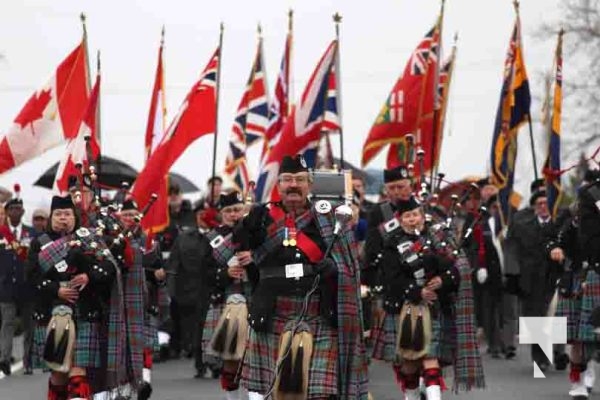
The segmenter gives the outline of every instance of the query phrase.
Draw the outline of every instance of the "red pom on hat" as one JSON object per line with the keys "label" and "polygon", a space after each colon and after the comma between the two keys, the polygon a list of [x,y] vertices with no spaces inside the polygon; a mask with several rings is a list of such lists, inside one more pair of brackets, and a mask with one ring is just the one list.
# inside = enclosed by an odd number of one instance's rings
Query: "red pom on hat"
{"label": "red pom on hat", "polygon": [[18,199],[21,191],[21,187],[20,184],[16,183],[15,183],[13,187],[16,198],[17,197]]}

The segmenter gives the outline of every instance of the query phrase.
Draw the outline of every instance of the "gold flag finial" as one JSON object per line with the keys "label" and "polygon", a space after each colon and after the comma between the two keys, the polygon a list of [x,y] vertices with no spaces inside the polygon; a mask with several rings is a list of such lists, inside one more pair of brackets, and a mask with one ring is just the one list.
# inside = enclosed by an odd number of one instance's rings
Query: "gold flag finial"
{"label": "gold flag finial", "polygon": [[257,26],[257,31],[259,38],[261,37],[262,33],[262,27],[260,23],[260,21]]}
{"label": "gold flag finial", "polygon": [[513,5],[515,9],[516,12],[519,13],[519,7],[520,5],[518,0],[513,0]]}
{"label": "gold flag finial", "polygon": [[456,31],[454,37],[454,43],[455,47],[458,41],[459,36],[458,31]]}
{"label": "gold flag finial", "polygon": [[82,24],[83,32],[84,37],[87,37],[86,17],[85,13],[83,11],[80,15],[80,19]]}
{"label": "gold flag finial", "polygon": [[335,24],[336,37],[339,38],[339,26],[342,20],[342,18],[341,14],[338,13],[340,12],[336,12],[332,17]]}
{"label": "gold flag finial", "polygon": [[291,32],[293,28],[293,9],[290,8],[288,12],[288,28],[289,32]]}
{"label": "gold flag finial", "polygon": [[161,39],[160,43],[161,47],[164,45],[165,35],[165,26],[163,23],[161,31]]}

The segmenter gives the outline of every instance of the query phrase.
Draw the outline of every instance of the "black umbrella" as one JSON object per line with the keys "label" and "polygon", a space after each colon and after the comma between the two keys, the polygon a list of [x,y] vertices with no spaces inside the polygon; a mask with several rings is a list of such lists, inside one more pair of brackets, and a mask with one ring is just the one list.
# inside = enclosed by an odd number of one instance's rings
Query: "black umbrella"
{"label": "black umbrella", "polygon": [[182,175],[174,172],[170,172],[169,175],[169,183],[178,185],[182,193],[190,193],[200,191],[200,189],[192,182],[188,179]]}
{"label": "black umbrella", "polygon": [[[136,178],[138,173],[133,167],[119,160],[106,156],[102,156],[100,166],[97,168],[99,176],[99,181],[100,185],[117,188],[121,187],[122,182],[127,182],[131,185]],[[33,185],[51,189],[53,188],[59,163],[56,163],[46,171]]]}

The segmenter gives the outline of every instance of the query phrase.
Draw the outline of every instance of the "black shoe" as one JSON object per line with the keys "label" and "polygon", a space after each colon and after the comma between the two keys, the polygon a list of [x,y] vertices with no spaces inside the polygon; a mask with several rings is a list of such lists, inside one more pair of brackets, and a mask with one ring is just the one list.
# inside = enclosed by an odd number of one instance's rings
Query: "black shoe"
{"label": "black shoe", "polygon": [[24,368],[24,375],[33,375],[33,370],[30,366]]}
{"label": "black shoe", "polygon": [[220,375],[220,373],[221,373],[219,369],[213,369],[211,373],[212,374],[212,378],[215,379],[219,379]]}
{"label": "black shoe", "polygon": [[7,376],[11,375],[11,367],[9,363],[7,362],[0,362],[0,372],[5,373],[3,374]]}
{"label": "black shoe", "polygon": [[566,370],[570,360],[568,355],[564,353],[555,356],[555,361],[554,365],[556,370],[561,371]]}
{"label": "black shoe", "polygon": [[508,347],[506,351],[505,356],[507,360],[510,360],[516,357],[516,349],[513,347]]}
{"label": "black shoe", "polygon": [[205,368],[203,369],[198,369],[197,368],[196,373],[193,378],[200,379],[204,378],[206,373],[206,369]]}
{"label": "black shoe", "polygon": [[150,383],[146,382],[142,382],[139,389],[138,390],[138,395],[137,399],[140,400],[145,400],[149,399],[152,393],[152,387]]}

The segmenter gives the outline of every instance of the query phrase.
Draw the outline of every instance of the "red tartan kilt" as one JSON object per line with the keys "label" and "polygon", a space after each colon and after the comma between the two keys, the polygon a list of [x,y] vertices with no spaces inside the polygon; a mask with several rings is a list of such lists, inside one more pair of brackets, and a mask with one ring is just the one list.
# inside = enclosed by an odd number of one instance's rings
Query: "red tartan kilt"
{"label": "red tartan kilt", "polygon": [[[279,339],[289,321],[293,321],[300,312],[304,298],[296,296],[292,297],[277,296],[276,301],[276,308],[271,332],[264,333],[251,330],[246,357],[245,356],[241,383],[247,390],[265,394],[274,378],[274,373],[278,355]],[[337,394],[338,348],[337,334],[336,330],[329,326],[319,314],[319,298],[314,294],[309,303],[305,321],[309,326],[313,335],[313,351],[309,368],[308,399],[324,398]]]}

